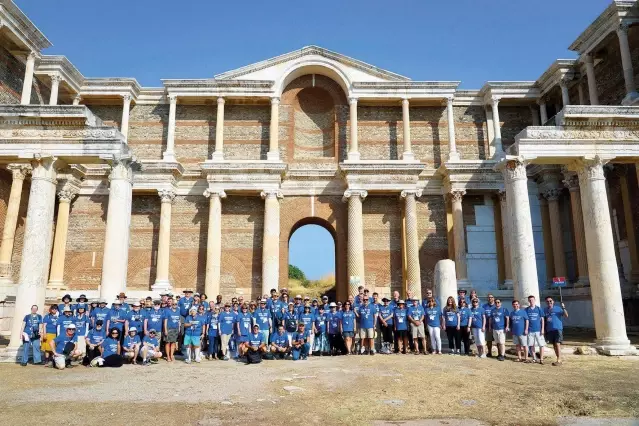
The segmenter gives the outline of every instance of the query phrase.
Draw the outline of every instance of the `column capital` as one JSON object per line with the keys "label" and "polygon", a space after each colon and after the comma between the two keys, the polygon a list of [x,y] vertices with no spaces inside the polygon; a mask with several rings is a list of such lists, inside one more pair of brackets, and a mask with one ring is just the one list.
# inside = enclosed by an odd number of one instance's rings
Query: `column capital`
{"label": "column capital", "polygon": [[218,97],[217,100],[217,104],[219,105],[223,105],[225,104],[225,100],[224,97]]}
{"label": "column capital", "polygon": [[592,53],[587,53],[583,55],[582,56],[582,61],[586,64],[594,64],[594,61]]}
{"label": "column capital", "polygon": [[554,188],[550,189],[544,190],[542,194],[544,198],[549,201],[558,201],[561,196],[562,190],[561,188]]}
{"label": "column capital", "polygon": [[122,98],[124,102],[125,103],[126,103],[130,102],[132,98],[130,94],[124,94],[123,93]]}
{"label": "column capital", "polygon": [[59,83],[65,80],[58,74],[53,74],[49,75],[50,78],[52,83]]}
{"label": "column capital", "polygon": [[28,164],[19,163],[17,164],[11,164],[7,165],[6,169],[12,172],[12,176],[14,180],[24,180],[27,176],[27,175],[31,173],[32,167]]}
{"label": "column capital", "polygon": [[536,100],[537,105],[542,106],[540,105],[545,105],[546,103],[546,101],[544,97],[541,97]]}
{"label": "column capital", "polygon": [[73,104],[75,105],[79,105],[82,98],[80,94],[76,94],[73,99]]}
{"label": "column capital", "polygon": [[349,97],[348,100],[350,105],[357,105],[358,99],[357,97]]}
{"label": "column capital", "polygon": [[490,99],[491,101],[491,105],[493,106],[497,106],[499,103],[501,99],[501,96],[492,95]]}
{"label": "column capital", "polygon": [[227,197],[227,195],[223,189],[206,189],[203,194],[206,198],[217,197],[222,199]]}
{"label": "column capital", "polygon": [[453,202],[461,202],[463,197],[466,193],[466,191],[464,190],[451,190],[448,194],[448,195]]}
{"label": "column capital", "polygon": [[176,195],[175,191],[172,189],[159,189],[158,191],[158,195],[161,199],[161,203],[173,203],[174,200]]}
{"label": "column capital", "polygon": [[279,105],[280,103],[280,97],[277,97],[275,96],[270,98],[271,105]]}
{"label": "column capital", "polygon": [[424,192],[420,189],[411,189],[409,190],[405,190],[401,191],[400,196],[402,198],[413,197],[418,198],[422,196],[422,192]]}
{"label": "column capital", "polygon": [[409,106],[410,101],[408,97],[404,97],[403,99],[402,97],[402,105],[405,106]]}
{"label": "column capital", "polygon": [[628,31],[630,26],[630,23],[626,21],[621,21],[616,30],[617,34],[627,36]]}
{"label": "column capital", "polygon": [[130,159],[118,159],[110,161],[111,171],[108,178],[110,182],[114,180],[127,180],[132,183],[133,179],[133,175],[132,166],[133,161]]}
{"label": "column capital", "polygon": [[564,173],[564,180],[562,181],[565,187],[569,189],[570,192],[579,192],[580,190],[578,177],[575,173],[565,172]]}
{"label": "column capital", "polygon": [[587,159],[583,158],[575,162],[575,168],[580,181],[585,181],[604,180],[605,182],[604,166],[607,162],[600,157],[596,156],[592,159]]}
{"label": "column capital", "polygon": [[505,189],[501,190],[501,189],[497,191],[498,199],[499,197],[500,202],[506,202],[507,200],[507,193]]}
{"label": "column capital", "polygon": [[177,95],[175,94],[169,94],[168,93],[167,98],[171,104],[176,104],[177,100]]}
{"label": "column capital", "polygon": [[345,191],[343,196],[342,201],[345,202],[352,197],[358,197],[362,200],[363,200],[367,197],[368,193],[366,190],[350,189],[349,189]]}
{"label": "column capital", "polygon": [[283,197],[283,193],[278,189],[267,189],[262,191],[260,195],[262,199],[274,199],[272,198],[278,199],[282,199]]}
{"label": "column capital", "polygon": [[78,190],[69,185],[65,185],[62,189],[57,192],[57,195],[60,203],[71,203],[71,202],[75,197],[78,193]]}
{"label": "column capital", "polygon": [[503,173],[506,181],[527,180],[526,166],[526,162],[521,158],[506,161],[505,166],[503,169]]}
{"label": "column capital", "polygon": [[45,180],[54,184],[57,184],[57,169],[56,164],[59,160],[55,157],[37,157],[31,161],[32,173],[32,179],[31,177],[32,182],[38,180]]}
{"label": "column capital", "polygon": [[446,97],[447,106],[452,106],[454,100],[454,96],[452,95]]}
{"label": "column capital", "polygon": [[28,51],[30,52],[25,52],[26,54],[26,59],[29,60],[34,61],[37,59],[38,55],[38,53],[34,51]]}

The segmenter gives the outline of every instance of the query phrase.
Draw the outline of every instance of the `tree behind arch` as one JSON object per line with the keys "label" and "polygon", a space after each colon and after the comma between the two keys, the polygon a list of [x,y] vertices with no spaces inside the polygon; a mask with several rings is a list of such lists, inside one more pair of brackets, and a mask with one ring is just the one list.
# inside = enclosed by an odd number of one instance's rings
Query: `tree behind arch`
{"label": "tree behind arch", "polygon": [[301,269],[296,266],[292,265],[289,264],[288,268],[288,278],[290,279],[294,279],[302,281],[300,282],[304,282],[306,281],[306,277],[304,273]]}

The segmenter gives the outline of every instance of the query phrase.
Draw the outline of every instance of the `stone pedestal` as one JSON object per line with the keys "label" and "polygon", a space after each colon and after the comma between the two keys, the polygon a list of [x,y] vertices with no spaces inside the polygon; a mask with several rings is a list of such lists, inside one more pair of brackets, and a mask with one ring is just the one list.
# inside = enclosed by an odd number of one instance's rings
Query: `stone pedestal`
{"label": "stone pedestal", "polygon": [[161,200],[160,225],[158,243],[158,247],[156,273],[156,279],[151,288],[154,291],[167,291],[172,289],[169,273],[170,251],[170,242],[171,220],[172,206],[175,196],[175,191],[163,189],[157,192]]}
{"label": "stone pedestal", "polygon": [[593,310],[597,338],[595,346],[599,352],[609,355],[623,355],[636,352],[627,337],[620,284],[615,255],[611,222],[609,210],[604,207],[608,204],[602,160],[597,157],[593,160],[581,160],[577,165],[577,170],[581,191],[587,257],[590,279]]}
{"label": "stone pedestal", "polygon": [[436,264],[434,274],[434,294],[437,299],[438,305],[442,309],[446,304],[447,298],[451,296],[457,300],[457,294],[458,288],[457,284],[455,262],[449,259],[438,260]]}
{"label": "stone pedestal", "polygon": [[209,198],[209,218],[207,238],[207,256],[206,261],[205,292],[212,299],[220,294],[221,280],[221,233],[222,229],[221,225],[222,215],[222,211],[221,200],[226,197],[226,193],[222,190],[205,190],[204,196]]}
{"label": "stone pedestal", "polygon": [[467,192],[460,190],[450,191],[450,196],[452,204],[453,225],[453,229],[455,256],[455,265],[457,273],[457,283],[460,288],[470,288],[470,284],[467,273],[467,266],[466,245],[462,205],[462,197]]}
{"label": "stone pedestal", "polygon": [[270,294],[270,289],[279,289],[279,248],[280,226],[280,212],[279,199],[284,198],[280,190],[264,190],[261,195],[265,202],[263,242],[262,267],[262,295],[266,295]]}
{"label": "stone pedestal", "polygon": [[365,286],[364,240],[363,235],[362,201],[367,197],[367,191],[363,190],[353,190],[349,189],[344,192],[343,201],[348,202],[348,229],[347,252],[347,264],[349,279],[349,284],[348,295],[357,295],[359,285]]}
{"label": "stone pedestal", "polygon": [[64,271],[69,219],[70,208],[70,204],[77,194],[75,188],[67,187],[58,192],[59,203],[58,208],[58,214],[56,224],[50,275],[47,289],[53,290],[60,292],[67,290],[67,287],[64,282]]}
{"label": "stone pedestal", "polygon": [[421,282],[421,275],[419,259],[419,250],[418,227],[416,201],[416,197],[421,197],[422,190],[406,190],[401,192],[401,197],[405,199],[405,241],[407,281],[406,279],[407,291],[420,300],[422,299]]}

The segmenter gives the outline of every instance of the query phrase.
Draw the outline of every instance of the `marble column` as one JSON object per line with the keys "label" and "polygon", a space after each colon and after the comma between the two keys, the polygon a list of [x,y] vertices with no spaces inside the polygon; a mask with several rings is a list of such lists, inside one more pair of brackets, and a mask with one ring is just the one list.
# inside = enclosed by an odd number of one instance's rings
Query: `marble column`
{"label": "marble column", "polygon": [[[24,180],[31,169],[31,166],[27,164],[12,164],[6,167],[12,172],[13,177],[2,235],[2,240],[0,246],[0,292],[2,292],[2,287],[12,286],[13,282],[12,277],[12,265],[11,261],[14,247],[16,229],[19,216],[19,211]],[[4,299],[3,294],[0,294],[1,298]]]}
{"label": "marble column", "polygon": [[504,266],[505,280],[503,284],[503,287],[508,290],[513,290],[512,267],[511,263],[510,242],[511,235],[510,228],[510,218],[511,216],[508,210],[508,202],[505,189],[504,191],[499,191],[498,196],[499,196],[501,213],[504,259]]}
{"label": "marble column", "polygon": [[77,95],[73,98],[73,105],[80,105],[81,100],[81,96],[79,94]]}
{"label": "marble column", "polygon": [[410,124],[409,99],[405,98],[402,101],[402,112],[403,134],[403,155],[402,159],[405,161],[414,161],[415,159],[412,149],[411,143]]}
{"label": "marble column", "polygon": [[214,151],[212,155],[212,159],[216,161],[223,161],[224,157],[223,151],[224,139],[224,113],[225,99],[222,97],[217,97],[217,104],[215,134],[215,146]]}
{"label": "marble column", "polygon": [[347,264],[349,279],[349,284],[348,295],[357,295],[359,285],[365,286],[364,238],[363,233],[363,224],[362,201],[367,197],[367,191],[363,190],[358,190],[350,189],[345,191],[343,198],[344,202],[348,201],[348,229],[347,252]]}
{"label": "marble column", "polygon": [[580,190],[578,177],[574,174],[565,173],[564,185],[569,189],[570,194],[573,229],[573,233],[575,241],[575,250],[576,254],[578,279],[574,287],[585,287],[589,286],[589,277],[585,243],[584,236],[584,229]]}
{"label": "marble column", "polygon": [[528,189],[528,182],[525,163],[517,159],[506,161],[504,169],[505,185],[510,206],[509,211],[511,218],[511,258],[515,297],[524,302],[529,295],[534,295],[539,301],[539,290],[535,252]]}
{"label": "marble column", "polygon": [[23,317],[29,312],[32,305],[38,305],[41,311],[44,307],[46,287],[51,256],[51,250],[56,190],[56,159],[52,157],[47,157],[32,161],[32,174],[23,245],[19,283],[17,290],[14,314],[11,329],[11,336],[8,351],[17,351],[21,344],[21,335],[20,331]]}
{"label": "marble column", "polygon": [[454,117],[453,102],[454,98],[452,96],[447,98],[447,114],[448,128],[449,150],[448,161],[459,161],[460,157],[459,153],[456,147],[455,128]]}
{"label": "marble column", "polygon": [[270,128],[269,137],[269,150],[267,154],[267,160],[272,161],[280,161],[279,146],[279,110],[280,98],[274,96],[271,100]]}
{"label": "marble column", "polygon": [[563,242],[563,233],[561,223],[561,216],[559,204],[559,200],[562,192],[561,187],[545,190],[544,195],[548,202],[553,253],[555,276],[560,277],[566,277],[567,275],[565,254]]}
{"label": "marble column", "polygon": [[[613,222],[613,212],[612,197],[608,196],[608,209],[611,220],[613,236],[613,243],[615,255],[615,259],[617,260],[617,267],[619,279],[622,288],[626,287],[628,283],[625,276],[624,267],[621,257],[618,242],[620,238],[619,235],[619,231],[617,227]],[[607,178],[605,182],[606,191],[607,195],[610,195],[611,193],[609,185],[609,181]],[[583,205],[582,208],[583,211]],[[618,215],[617,218],[618,221]]]}
{"label": "marble column", "polygon": [[58,103],[59,85],[62,79],[60,75],[55,74],[50,76],[51,82],[51,88],[49,104],[52,105],[57,105]]}
{"label": "marble column", "polygon": [[540,113],[541,125],[544,125],[548,120],[547,110],[545,101],[541,99],[538,102],[538,104],[540,109]]}
{"label": "marble column", "polygon": [[58,291],[67,289],[64,280],[64,272],[68,231],[70,208],[70,204],[77,194],[77,189],[69,185],[65,185],[57,194],[59,200],[57,220],[56,223],[50,274],[47,288]]}
{"label": "marble column", "polygon": [[128,137],[129,118],[130,112],[131,95],[127,94],[122,96],[123,100],[123,105],[121,123],[121,127],[120,131],[127,139]]}
{"label": "marble column", "polygon": [[619,41],[622,64],[626,92],[626,96],[622,102],[622,104],[626,105],[635,103],[639,97],[639,93],[637,93],[635,84],[631,53],[628,38],[628,34],[629,24],[624,22],[620,24],[617,30],[617,33]]}
{"label": "marble column", "polygon": [[579,103],[581,105],[586,105],[584,89],[580,80],[577,84],[578,91]]}
{"label": "marble column", "polygon": [[212,299],[220,294],[221,284],[221,260],[222,250],[221,246],[222,216],[222,199],[226,198],[226,194],[222,189],[212,190],[207,189],[204,193],[204,196],[209,198],[209,220],[207,234],[207,252],[205,282],[205,291]]}
{"label": "marble column", "polygon": [[564,78],[560,79],[559,84],[561,90],[562,100],[562,106],[564,107],[570,105],[570,99],[568,87],[567,82]]}
{"label": "marble column", "polygon": [[453,232],[455,255],[455,264],[457,276],[458,288],[466,288],[470,287],[470,283],[468,279],[467,268],[466,248],[465,235],[465,230],[463,218],[462,203],[462,198],[467,192],[463,190],[451,190],[450,195],[452,205],[453,223]]}
{"label": "marble column", "polygon": [[634,230],[635,230],[633,214],[632,200],[630,195],[628,182],[626,174],[627,172],[626,167],[623,166],[619,167],[615,167],[619,177],[620,183],[620,189],[622,201],[624,217],[624,222],[626,226],[626,234],[631,266],[629,275],[630,279],[630,283],[635,284],[639,283],[639,256],[637,250],[637,242]]}
{"label": "marble column", "polygon": [[106,299],[110,305],[118,293],[126,289],[126,284],[130,235],[132,188],[133,173],[131,161],[127,160],[114,161],[111,167],[107,218],[104,248],[100,293],[100,297]]}
{"label": "marble column", "polygon": [[552,239],[552,234],[550,222],[550,216],[547,199],[540,193],[538,197],[540,205],[540,209],[542,226],[542,231],[544,250],[544,254],[546,270],[546,281],[545,283],[546,287],[550,287],[552,283],[552,278],[557,275],[555,274],[554,253]]}
{"label": "marble column", "polygon": [[494,154],[495,158],[503,157],[503,151],[501,133],[501,125],[499,115],[498,106],[500,98],[496,96],[491,97],[492,112],[493,124],[494,140],[494,144],[493,142],[495,152]]}
{"label": "marble column", "polygon": [[532,119],[532,125],[535,126],[540,126],[540,119],[539,114],[535,107],[533,105],[529,105],[529,107]]}
{"label": "marble column", "polygon": [[173,94],[168,95],[169,105],[169,112],[167,134],[167,146],[165,151],[163,154],[163,160],[165,161],[176,162],[175,153],[175,138],[176,116],[176,110],[177,96]]}
{"label": "marble column", "polygon": [[623,355],[637,350],[631,346],[627,336],[621,290],[614,249],[611,221],[609,210],[601,207],[608,204],[603,167],[603,161],[598,157],[592,160],[581,159],[576,165],[581,191],[587,258],[590,277],[592,303],[597,339],[595,345],[600,352],[611,355]]}
{"label": "marble column", "polygon": [[350,161],[360,161],[360,155],[358,147],[358,128],[357,107],[358,99],[354,97],[349,97],[350,113],[350,137],[349,150],[346,158]]}
{"label": "marble column", "polygon": [[37,56],[35,52],[30,52],[27,56],[25,69],[25,73],[23,83],[23,87],[21,97],[21,104],[26,105],[30,104],[31,95],[33,82],[33,77],[35,65],[36,56]]}
{"label": "marble column", "polygon": [[158,238],[158,246],[156,268],[156,279],[151,289],[154,291],[167,291],[172,289],[169,272],[170,260],[170,244],[172,204],[176,195],[174,190],[170,189],[162,189],[157,191],[161,201],[159,237]]}
{"label": "marble column", "polygon": [[586,54],[583,59],[586,66],[586,70],[588,87],[589,95],[590,105],[599,105],[595,73],[594,68],[594,63],[592,54]]}
{"label": "marble column", "polygon": [[419,249],[418,226],[416,199],[422,195],[422,190],[405,190],[401,192],[401,197],[405,199],[405,233],[406,283],[407,290],[411,292],[413,296],[421,300],[421,275],[419,257]]}
{"label": "marble column", "polygon": [[280,210],[279,199],[283,198],[282,192],[278,189],[271,189],[262,191],[261,196],[265,201],[263,240],[262,269],[262,295],[270,294],[270,289],[279,289],[279,264],[280,214]]}

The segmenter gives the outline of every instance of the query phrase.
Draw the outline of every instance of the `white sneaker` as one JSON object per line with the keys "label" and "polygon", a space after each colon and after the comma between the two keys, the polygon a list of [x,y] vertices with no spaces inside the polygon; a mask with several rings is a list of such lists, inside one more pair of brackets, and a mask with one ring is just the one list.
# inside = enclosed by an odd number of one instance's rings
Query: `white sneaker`
{"label": "white sneaker", "polygon": [[486,358],[486,354],[481,354],[483,355],[480,356],[478,357],[483,359]]}
{"label": "white sneaker", "polygon": [[190,364],[191,364],[191,360],[189,359],[185,359],[185,363]]}

